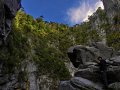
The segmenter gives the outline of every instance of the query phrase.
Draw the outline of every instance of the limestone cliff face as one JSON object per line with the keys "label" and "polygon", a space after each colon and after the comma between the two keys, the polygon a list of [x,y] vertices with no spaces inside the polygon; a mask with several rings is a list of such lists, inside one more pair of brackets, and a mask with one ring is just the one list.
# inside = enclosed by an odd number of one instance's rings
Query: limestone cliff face
{"label": "limestone cliff face", "polygon": [[120,1],[118,0],[102,0],[104,6],[104,10],[103,10],[99,8],[93,15],[89,17],[89,20],[91,28],[90,30],[96,30],[99,35],[101,42],[103,42],[103,43],[113,47],[118,50],[119,50],[120,44],[119,44],[120,42],[119,37],[120,39],[119,35],[120,37]]}
{"label": "limestone cliff face", "polygon": [[116,50],[120,50],[119,48],[120,46],[120,36],[119,38],[120,34],[120,0],[102,0],[105,8],[105,12],[106,12],[108,18],[108,22],[109,26],[108,25],[109,29],[108,27],[106,31],[107,37],[107,44],[111,46],[116,48]]}
{"label": "limestone cliff face", "polygon": [[108,18],[105,11],[100,8],[98,8],[98,10],[91,16],[89,18],[90,21],[88,22],[90,22],[91,30],[96,30],[99,35],[100,38],[102,43],[106,44],[106,32],[104,27],[103,29],[104,26],[108,24]]}
{"label": "limestone cliff face", "polygon": [[120,26],[119,28],[120,20],[120,1],[118,0],[102,0],[105,8],[105,10],[107,14],[109,20],[108,20],[111,25],[112,25],[111,28],[112,31],[120,31]]}
{"label": "limestone cliff face", "polygon": [[106,11],[108,16],[110,20],[109,20],[111,24],[115,22],[112,20],[116,15],[120,15],[120,1],[118,0],[102,0],[104,5],[105,11]]}

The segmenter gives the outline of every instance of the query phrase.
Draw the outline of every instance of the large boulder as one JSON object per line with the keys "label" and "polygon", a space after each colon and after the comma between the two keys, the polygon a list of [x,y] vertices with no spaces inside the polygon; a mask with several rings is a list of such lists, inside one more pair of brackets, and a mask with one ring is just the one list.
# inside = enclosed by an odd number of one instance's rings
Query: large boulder
{"label": "large boulder", "polygon": [[98,68],[96,67],[92,68],[79,69],[74,75],[74,77],[81,77],[94,82],[101,82],[99,78],[100,78],[99,71],[98,73]]}
{"label": "large boulder", "polygon": [[[100,79],[101,75],[97,66],[92,66],[84,69],[80,69],[73,75],[76,77],[81,77],[94,82],[97,83],[103,83],[101,81],[101,77]],[[116,82],[120,82],[120,66],[109,66],[107,71],[107,75],[108,83],[109,84]]]}
{"label": "large boulder", "polygon": [[[99,56],[104,57],[102,58],[107,60],[105,61],[109,64],[107,68],[107,79],[109,87],[110,88],[114,88],[113,90],[117,90],[114,87],[115,85],[116,87],[116,82],[120,82],[120,57],[118,53],[116,54],[113,48],[109,47],[102,43],[98,42],[97,43],[93,43],[89,46],[85,46],[79,45],[73,46],[68,49],[68,56],[70,60],[74,66],[75,67],[79,69],[75,72],[75,73],[73,78],[69,81],[67,81],[63,83],[60,84],[60,90],[77,90],[105,90],[103,89],[102,89],[104,85],[103,86],[103,81],[101,77],[101,74],[99,70],[99,67],[96,61],[96,58]],[[61,87],[64,86],[64,89]],[[95,87],[97,84],[97,88]]]}
{"label": "large boulder", "polygon": [[[104,85],[103,84],[102,80],[101,75],[97,66],[91,65],[85,68],[80,69],[75,73],[73,78],[71,80],[67,81],[62,81],[60,84],[59,90],[77,90],[75,89],[80,90],[105,90],[103,89],[102,89]],[[112,89],[113,90],[119,90],[119,87],[115,87],[119,84],[115,82],[120,82],[120,66],[109,66],[107,71],[107,75],[108,85],[109,89],[107,90],[111,89],[110,90]]]}
{"label": "large boulder", "polygon": [[71,62],[73,63],[74,67],[78,68],[80,64],[83,64],[84,65],[88,62],[95,62],[96,58],[99,56],[103,57],[104,59],[108,59],[114,56],[114,50],[111,48],[99,42],[95,43],[92,43],[91,46],[85,46],[79,45],[73,46],[68,49],[68,56]]}
{"label": "large boulder", "polygon": [[116,64],[120,65],[120,56],[116,56],[112,58],[111,57],[111,61],[112,61]]}
{"label": "large boulder", "polygon": [[75,77],[73,78],[69,81],[62,81],[60,84],[59,90],[103,90],[102,87],[102,85],[101,84],[97,84],[89,80],[79,77]]}
{"label": "large boulder", "polygon": [[70,81],[61,81],[60,83],[59,90],[75,90],[77,89],[73,87],[70,83]]}
{"label": "large boulder", "polygon": [[120,82],[116,82],[109,85],[110,90],[120,90]]}

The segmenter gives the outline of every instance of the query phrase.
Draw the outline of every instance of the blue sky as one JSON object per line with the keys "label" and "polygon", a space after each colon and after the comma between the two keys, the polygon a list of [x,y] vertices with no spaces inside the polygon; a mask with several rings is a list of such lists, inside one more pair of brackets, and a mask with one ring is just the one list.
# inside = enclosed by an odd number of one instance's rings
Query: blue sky
{"label": "blue sky", "polygon": [[103,8],[102,2],[99,0],[33,0],[35,1],[31,0],[22,0],[22,5],[24,8],[26,12],[27,13],[31,15],[35,18],[40,17],[38,16],[43,16],[45,21],[51,21],[55,22],[62,23],[70,25],[73,25],[78,24],[82,22],[87,20],[88,15],[91,15],[98,7],[102,7]]}

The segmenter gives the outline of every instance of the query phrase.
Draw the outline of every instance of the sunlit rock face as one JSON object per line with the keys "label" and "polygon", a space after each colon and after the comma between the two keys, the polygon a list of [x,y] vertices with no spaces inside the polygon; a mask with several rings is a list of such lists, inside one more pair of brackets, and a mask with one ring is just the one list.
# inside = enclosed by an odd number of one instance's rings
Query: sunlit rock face
{"label": "sunlit rock face", "polygon": [[[103,29],[103,25],[107,25],[108,23],[108,18],[105,11],[103,9],[99,8],[98,9],[93,15],[89,17],[90,27],[91,25],[91,30],[96,30],[99,35],[100,38],[102,43],[105,44],[106,44],[107,40],[106,42],[106,31],[104,27]],[[91,42],[93,42],[92,39]]]}
{"label": "sunlit rock face", "polygon": [[118,47],[117,50],[119,50],[119,48],[120,44],[119,46],[120,40],[118,36],[119,36],[120,36],[120,0],[102,0],[103,3],[105,8],[104,8],[108,18],[109,29],[108,27],[106,31],[107,37],[107,39],[111,37],[112,35],[112,39],[113,38],[115,34],[119,34],[115,36],[117,36],[114,40],[111,40],[110,43],[108,39],[107,44],[114,47],[115,45],[115,48]]}
{"label": "sunlit rock face", "polygon": [[119,16],[120,14],[120,0],[102,0],[105,8],[105,12],[106,11],[108,16],[110,20],[109,21],[111,24],[118,23],[113,20],[115,16]]}
{"label": "sunlit rock face", "polygon": [[[111,39],[111,40],[108,39],[112,36],[113,38],[115,33],[116,34],[117,32],[119,37],[120,29],[120,1],[118,0],[100,0],[102,1],[104,6],[104,10],[103,10],[99,8],[93,15],[89,17],[89,20],[91,28],[90,30],[96,30],[98,33],[100,37],[100,40],[101,42],[110,46],[114,46],[112,47],[116,46],[119,47],[117,46],[119,43],[120,42],[119,38],[117,38],[114,40]],[[92,39],[91,42],[93,42]],[[111,44],[114,43],[114,45]],[[116,43],[117,41],[118,43]]]}

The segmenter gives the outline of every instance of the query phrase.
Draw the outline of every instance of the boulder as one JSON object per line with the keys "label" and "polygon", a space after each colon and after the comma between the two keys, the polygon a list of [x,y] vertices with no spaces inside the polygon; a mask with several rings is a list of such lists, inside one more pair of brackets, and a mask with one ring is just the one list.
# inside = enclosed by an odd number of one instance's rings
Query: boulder
{"label": "boulder", "polygon": [[102,82],[100,80],[100,76],[98,71],[93,71],[92,69],[88,68],[84,69],[82,69],[81,71],[81,69],[77,71],[74,75],[76,77],[81,77],[94,82]]}
{"label": "boulder", "polygon": [[[79,45],[73,46],[68,49],[68,56],[70,60],[76,69],[77,67],[78,69],[75,73],[73,78],[70,80],[60,84],[61,85],[65,86],[65,90],[69,90],[68,88],[69,86],[70,90],[102,90],[103,86],[104,86],[103,83],[101,76],[101,74],[99,70],[99,67],[96,61],[96,58],[99,56],[103,57],[103,59],[105,59],[108,64],[107,71],[107,78],[108,84],[110,89],[115,90],[120,90],[113,87],[119,84],[116,84],[116,82],[120,82],[120,56],[117,55],[119,54],[116,54],[113,48],[109,47],[102,43],[98,42],[97,43],[93,43],[89,46],[85,46]],[[63,88],[61,87],[62,89],[59,90],[63,90]],[[112,89],[113,88],[115,89]]]}
{"label": "boulder", "polygon": [[[70,81],[61,81],[60,83],[59,90],[75,90],[77,89],[73,87],[70,83]],[[78,88],[78,90],[79,90],[79,89]]]}
{"label": "boulder", "polygon": [[103,90],[102,87],[102,85],[101,84],[97,84],[93,82],[83,78],[79,77],[75,77],[73,78],[69,81],[62,81],[60,84],[59,90]]}
{"label": "boulder", "polygon": [[116,56],[110,59],[110,60],[114,62],[112,63],[119,64],[120,66],[120,56]]}
{"label": "boulder", "polygon": [[102,43],[98,42],[96,43],[92,43],[91,46],[85,46],[79,45],[73,46],[68,49],[68,56],[71,62],[73,63],[74,67],[78,68],[80,64],[83,64],[84,65],[88,62],[96,62],[96,58],[99,56],[103,57],[104,59],[108,59],[114,56],[114,50],[112,48],[105,45]]}
{"label": "boulder", "polygon": [[[88,67],[90,68],[80,69],[73,75],[76,77],[81,77],[89,80],[97,83],[102,83],[100,78],[101,76],[100,72],[99,71],[98,67],[94,66],[90,66],[93,68]],[[116,82],[120,82],[120,77],[119,79],[120,75],[120,67],[118,66],[109,66],[107,72],[108,83],[110,84]]]}
{"label": "boulder", "polygon": [[[99,71],[99,67],[95,64],[91,62],[90,64],[90,61],[87,65],[82,68],[78,68],[80,69],[75,73],[73,78],[68,81],[61,81],[59,88],[59,90],[105,90],[103,89],[102,89],[104,85],[103,84],[101,77],[101,75]],[[110,65],[109,67],[108,65],[107,76],[108,83],[109,89],[107,90],[118,90],[120,89],[115,86],[119,85],[119,84],[115,82],[120,82],[120,66],[116,66]]]}
{"label": "boulder", "polygon": [[120,82],[117,82],[113,83],[108,86],[110,90],[120,90]]}

